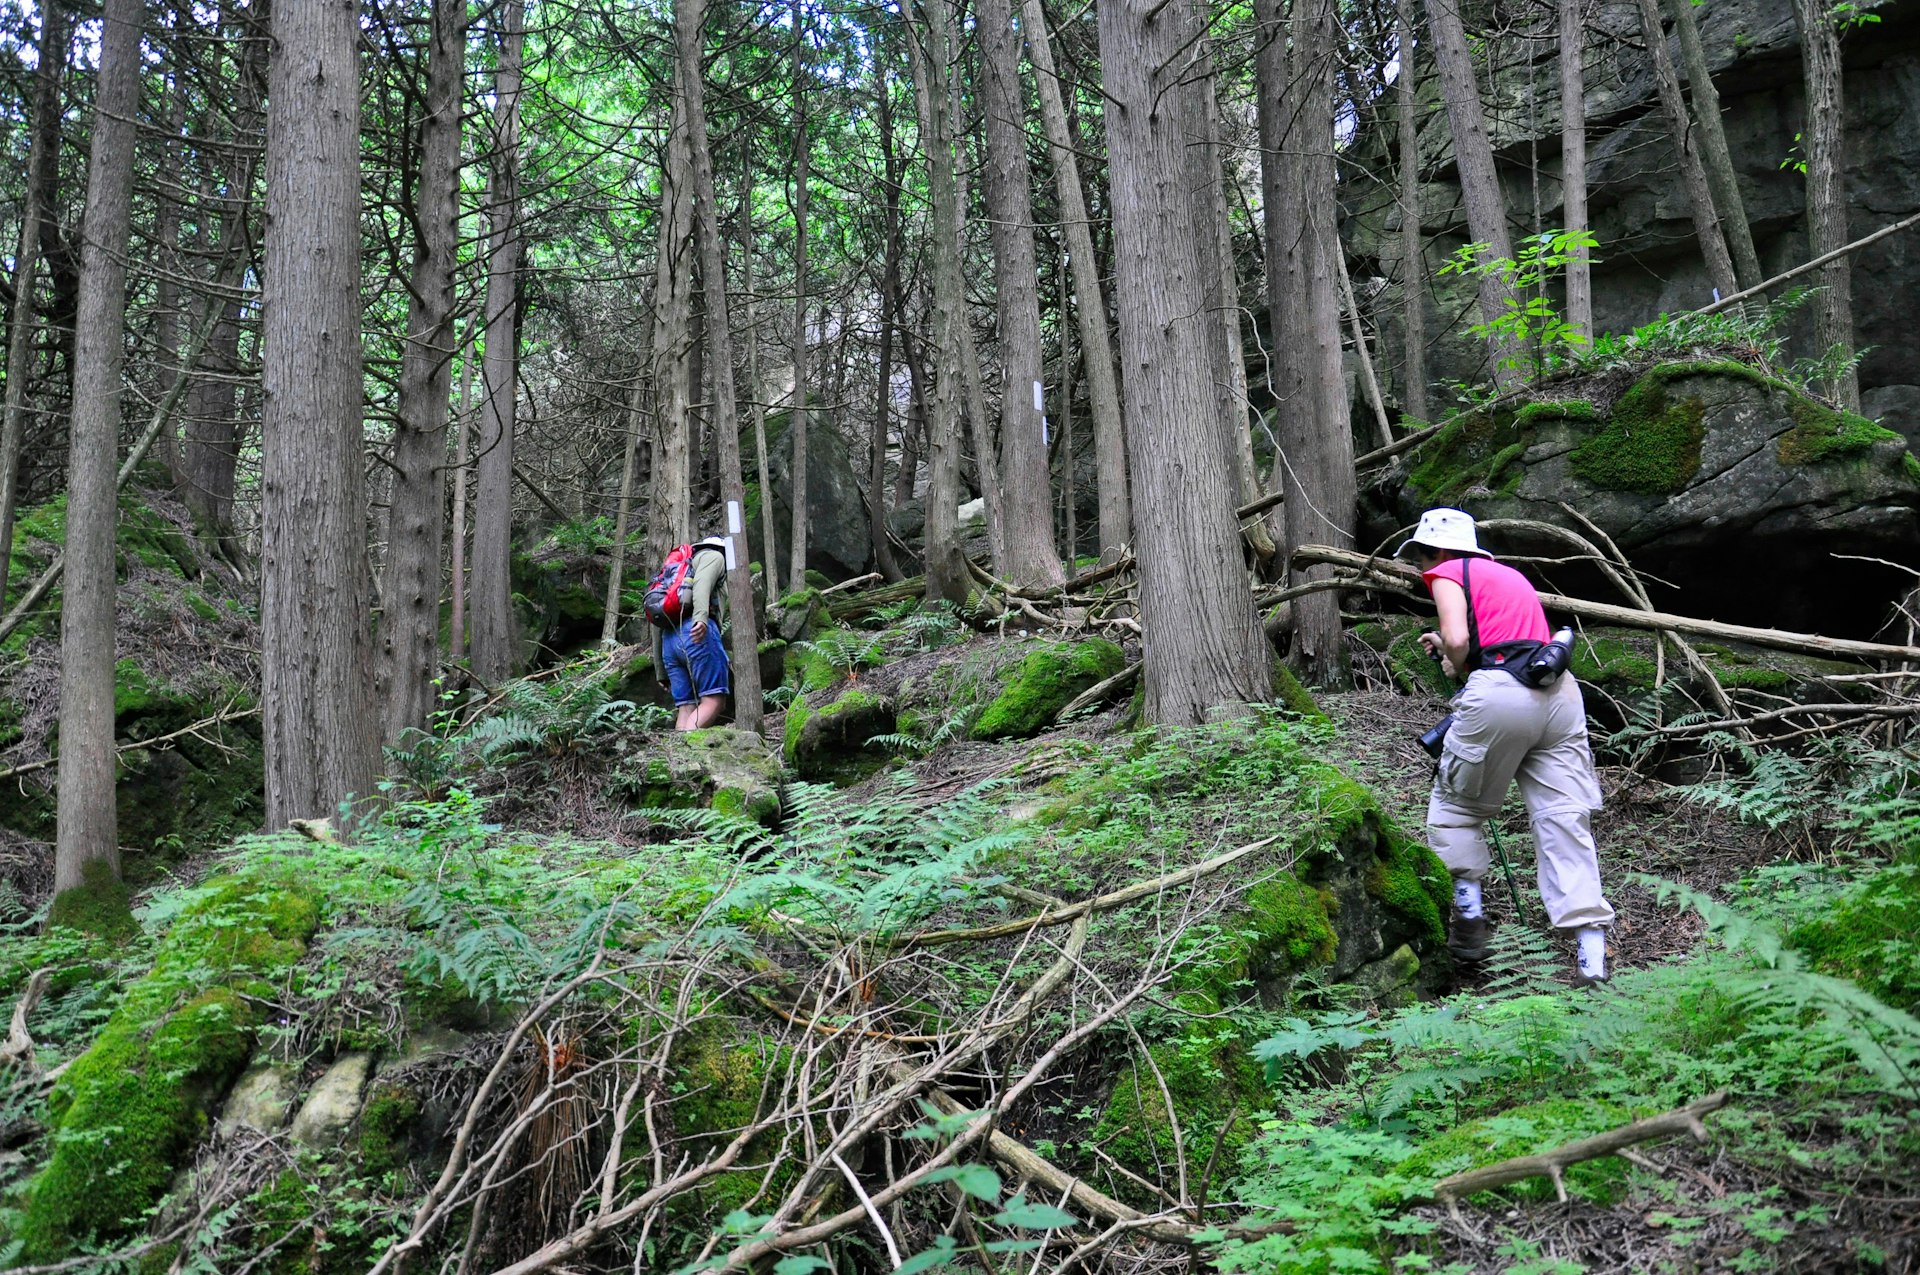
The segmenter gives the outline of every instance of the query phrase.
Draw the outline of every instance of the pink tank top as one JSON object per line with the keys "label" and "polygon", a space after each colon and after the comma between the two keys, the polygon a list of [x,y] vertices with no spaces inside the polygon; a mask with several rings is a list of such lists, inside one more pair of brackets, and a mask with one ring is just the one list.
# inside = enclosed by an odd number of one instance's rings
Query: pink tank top
{"label": "pink tank top", "polygon": [[[1552,635],[1536,590],[1520,571],[1486,558],[1474,558],[1471,573],[1471,603],[1482,648],[1512,641],[1549,641]],[[1440,577],[1461,585],[1464,560],[1451,558],[1422,573],[1431,593],[1433,579]]]}

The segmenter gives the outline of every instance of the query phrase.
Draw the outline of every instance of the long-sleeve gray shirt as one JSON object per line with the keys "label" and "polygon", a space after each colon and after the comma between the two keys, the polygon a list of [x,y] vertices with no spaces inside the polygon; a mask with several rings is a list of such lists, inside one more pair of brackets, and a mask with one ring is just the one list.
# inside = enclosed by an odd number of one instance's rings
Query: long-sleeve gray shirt
{"label": "long-sleeve gray shirt", "polygon": [[[690,613],[683,611],[683,620],[702,621],[711,620],[717,629],[725,604],[725,590],[721,587],[726,575],[726,559],[724,547],[696,543],[688,581],[682,588],[690,588],[692,596],[692,609]],[[663,630],[655,626],[652,632],[652,657],[656,679],[664,683],[666,675],[663,659]]]}

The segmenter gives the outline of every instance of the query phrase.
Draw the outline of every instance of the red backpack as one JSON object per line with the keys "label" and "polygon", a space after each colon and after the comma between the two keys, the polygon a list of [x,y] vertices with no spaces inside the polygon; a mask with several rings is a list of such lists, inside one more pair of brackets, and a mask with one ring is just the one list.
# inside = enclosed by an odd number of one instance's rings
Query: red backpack
{"label": "red backpack", "polygon": [[687,609],[687,580],[692,570],[694,555],[699,550],[720,551],[717,546],[706,544],[680,544],[668,554],[659,572],[650,581],[643,596],[643,610],[648,620],[658,627],[671,630],[677,628]]}

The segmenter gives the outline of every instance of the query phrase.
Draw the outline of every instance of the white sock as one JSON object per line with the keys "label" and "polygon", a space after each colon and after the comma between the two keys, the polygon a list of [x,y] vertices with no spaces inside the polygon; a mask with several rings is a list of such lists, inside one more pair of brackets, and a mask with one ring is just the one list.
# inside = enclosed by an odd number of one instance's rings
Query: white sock
{"label": "white sock", "polygon": [[1454,882],[1454,903],[1457,914],[1465,919],[1475,919],[1482,916],[1483,911],[1481,883],[1477,880],[1457,879]]}
{"label": "white sock", "polygon": [[1607,974],[1605,932],[1597,927],[1582,927],[1575,932],[1578,951],[1577,959],[1579,971],[1588,978],[1605,978]]}

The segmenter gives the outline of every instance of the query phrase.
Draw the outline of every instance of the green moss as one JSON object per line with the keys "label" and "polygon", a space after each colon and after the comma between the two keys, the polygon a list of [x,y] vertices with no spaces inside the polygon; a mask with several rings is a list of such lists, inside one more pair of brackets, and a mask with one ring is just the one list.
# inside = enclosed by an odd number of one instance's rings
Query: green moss
{"label": "green moss", "polygon": [[164,695],[147,677],[136,661],[130,658],[121,658],[115,664],[115,719],[146,712]]}
{"label": "green moss", "polygon": [[803,697],[797,697],[791,703],[786,713],[783,738],[783,756],[789,768],[794,766],[800,741],[812,712]]}
{"label": "green moss", "polygon": [[190,609],[204,621],[219,622],[225,618],[225,614],[220,607],[216,606],[195,589],[185,591],[185,599]]}
{"label": "green moss", "polygon": [[1024,657],[977,720],[972,732],[974,739],[987,740],[1027,738],[1046,728],[1069,701],[1101,680],[1119,673],[1126,663],[1121,647],[1102,638],[1078,642],[1041,642]]}
{"label": "green moss", "polygon": [[1920,863],[1902,862],[1886,867],[1841,899],[1823,918],[1796,927],[1789,936],[1792,944],[1806,954],[1820,971],[1853,980],[1889,1004],[1911,1011],[1920,1010],[1920,911]]}
{"label": "green moss", "polygon": [[1500,476],[1495,461],[1505,465],[1518,457],[1513,447],[1524,442],[1518,436],[1516,413],[1483,409],[1460,414],[1445,424],[1439,433],[1415,450],[1408,482],[1421,493],[1423,503],[1454,504],[1476,487],[1490,485]]}
{"label": "green moss", "polygon": [[1520,408],[1516,415],[1516,425],[1530,429],[1548,420],[1565,420],[1587,422],[1601,421],[1601,414],[1592,402],[1585,400],[1550,400],[1531,402]]}
{"label": "green moss", "polygon": [[1644,639],[1608,634],[1590,634],[1575,640],[1570,666],[1577,680],[1594,685],[1618,685],[1651,690],[1658,670],[1649,645]]}
{"label": "green moss", "polygon": [[1920,458],[1909,451],[1903,455],[1901,463],[1903,472],[1908,479],[1916,485],[1920,485]]}
{"label": "green moss", "polygon": [[1902,436],[1861,416],[1827,407],[1802,394],[1794,394],[1789,409],[1796,426],[1779,437],[1776,456],[1783,465],[1808,465],[1851,458],[1868,453],[1877,442],[1901,440]]}
{"label": "green moss", "polygon": [[812,569],[807,569],[803,574],[803,581],[808,589],[816,592],[823,591],[833,586],[833,581],[823,573]]}
{"label": "green moss", "polygon": [[1404,694],[1450,698],[1455,689],[1438,662],[1429,657],[1418,639],[1421,632],[1431,627],[1431,621],[1414,615],[1393,615],[1380,622],[1367,622],[1355,628],[1354,634],[1365,646],[1381,655],[1397,688]]}
{"label": "green moss", "polygon": [[407,1160],[409,1135],[422,1110],[421,1098],[413,1089],[391,1084],[379,1084],[374,1087],[359,1117],[359,1143],[362,1171],[369,1176],[380,1177],[402,1168]]}
{"label": "green moss", "polygon": [[1575,475],[1599,488],[1648,495],[1670,495],[1684,488],[1698,472],[1704,431],[1705,403],[1695,396],[1674,403],[1668,393],[1668,382],[1679,373],[1668,364],[1645,375],[1616,402],[1603,428],[1576,447],[1569,458]]}
{"label": "green moss", "polygon": [[62,927],[101,938],[116,939],[130,938],[140,931],[131,911],[131,891],[104,860],[92,860],[82,867],[82,884],[57,894],[50,905],[48,927]]}
{"label": "green moss", "polygon": [[[1514,1157],[1543,1151],[1625,1124],[1634,1114],[1618,1104],[1590,1099],[1557,1098],[1518,1107],[1499,1115],[1469,1121],[1428,1141],[1396,1167],[1395,1172],[1416,1179],[1433,1180]],[[1625,1163],[1610,1157],[1570,1166],[1564,1174],[1569,1194],[1607,1206],[1623,1193],[1626,1177]],[[1504,1189],[1523,1199],[1542,1201],[1556,1198],[1551,1180],[1540,1176]]]}
{"label": "green moss", "polygon": [[1377,847],[1377,857],[1365,878],[1368,892],[1412,929],[1415,934],[1436,945],[1445,942],[1445,911],[1451,900],[1451,878],[1445,866],[1429,848],[1387,825]]}
{"label": "green moss", "polygon": [[1712,671],[1715,679],[1723,688],[1749,690],[1773,693],[1783,692],[1793,684],[1793,676],[1784,670],[1767,668],[1741,667],[1732,668],[1714,667]]}
{"label": "green moss", "polygon": [[[711,1148],[724,1143],[758,1118],[769,1075],[779,1075],[795,1062],[791,1047],[759,1035],[732,1036],[727,1020],[711,1019],[682,1036],[670,1062],[672,1101],[667,1113],[675,1136],[696,1147]],[[713,1221],[742,1206],[760,1190],[766,1163],[779,1148],[779,1131],[771,1131],[750,1142],[739,1163],[761,1167],[725,1173],[708,1179],[693,1196],[698,1213]],[[773,1192],[777,1196],[793,1178],[793,1167],[775,1169]]]}
{"label": "green moss", "polygon": [[1275,693],[1275,701],[1301,717],[1322,721],[1327,720],[1326,715],[1312,695],[1286,665],[1281,660],[1275,660],[1273,666],[1273,678]]}
{"label": "green moss", "polygon": [[1258,1132],[1261,1113],[1268,1103],[1260,1069],[1230,1031],[1216,1036],[1210,1026],[1196,1025],[1183,1038],[1150,1046],[1151,1065],[1136,1058],[1119,1073],[1107,1105],[1090,1138],[1121,1164],[1150,1179],[1157,1165],[1170,1171],[1177,1157],[1173,1123],[1169,1120],[1168,1098],[1179,1126],[1191,1174],[1200,1172],[1228,1114],[1238,1112],[1220,1147],[1217,1166],[1231,1166]]}
{"label": "green moss", "polygon": [[44,1171],[31,1184],[18,1230],[30,1256],[57,1258],[88,1237],[111,1238],[136,1226],[165,1189],[206,1123],[207,1116],[250,1056],[257,997],[273,995],[272,983],[300,958],[319,921],[319,902],[312,886],[287,876],[232,877],[209,882],[176,921],[158,950],[152,969],[132,986],[91,1047],[63,1074],[48,1102],[54,1149]]}

